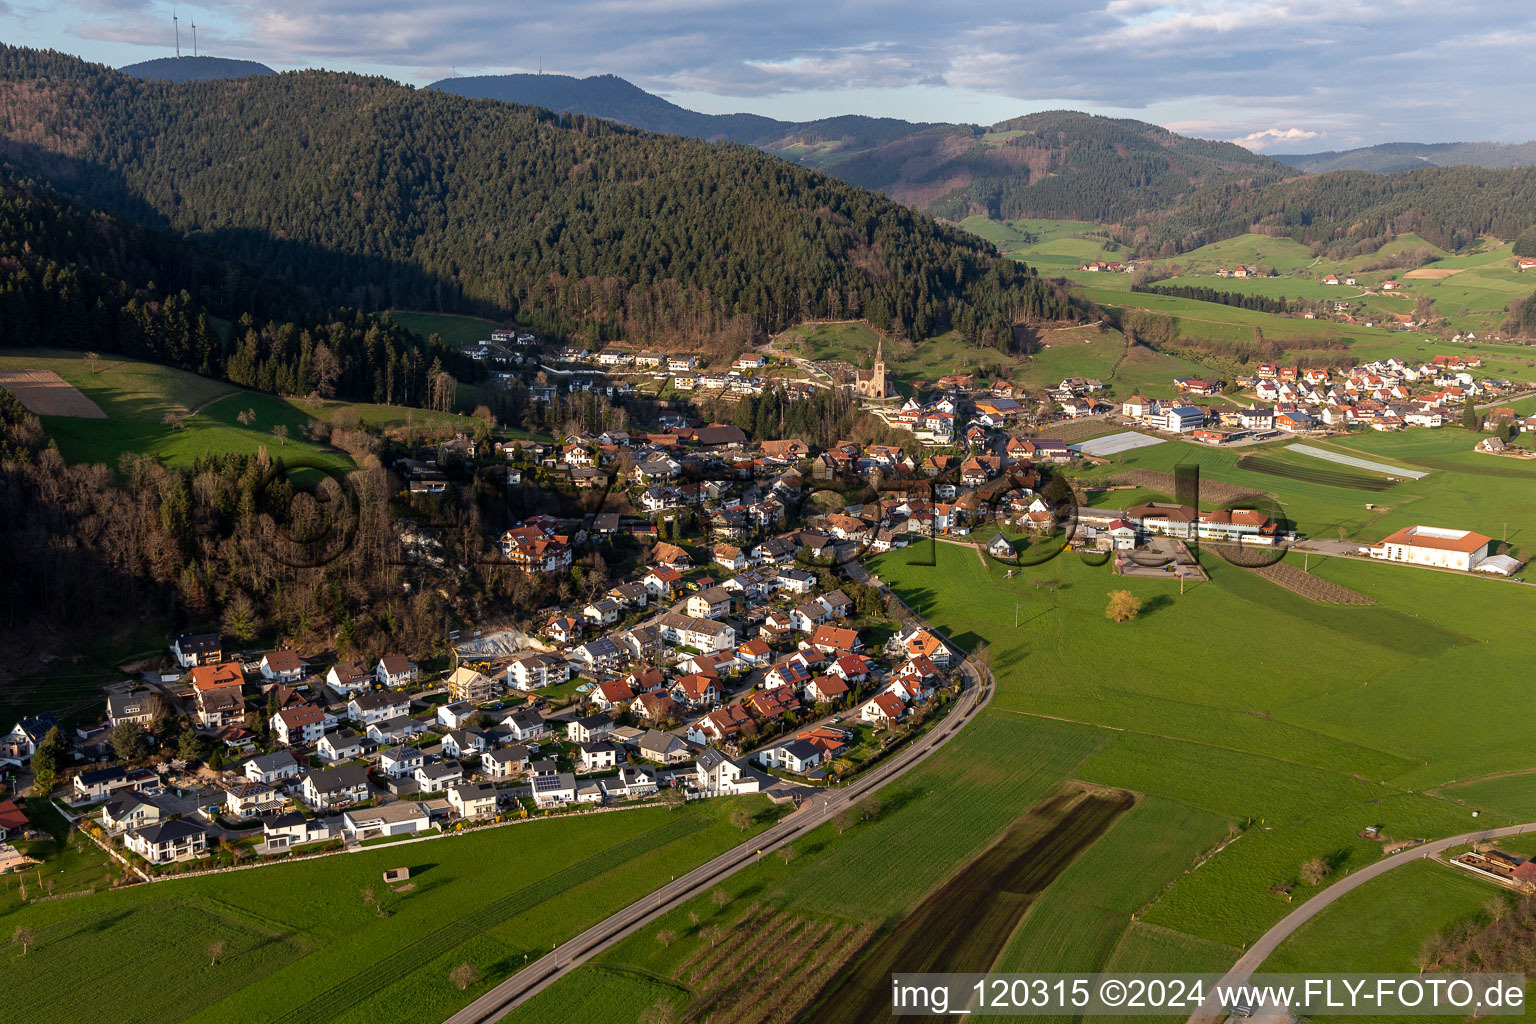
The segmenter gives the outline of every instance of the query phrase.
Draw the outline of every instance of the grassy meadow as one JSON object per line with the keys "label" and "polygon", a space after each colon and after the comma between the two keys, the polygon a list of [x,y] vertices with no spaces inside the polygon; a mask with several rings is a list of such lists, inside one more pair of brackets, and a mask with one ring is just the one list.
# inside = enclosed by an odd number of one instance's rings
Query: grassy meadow
{"label": "grassy meadow", "polygon": [[[1399,838],[1440,835],[1512,821],[1518,782],[1484,801],[1475,785],[1427,795],[1424,788],[1532,766],[1521,724],[1536,702],[1509,698],[1499,668],[1536,654],[1517,624],[1531,611],[1525,590],[1496,582],[1341,559],[1311,562],[1318,575],[1372,596],[1379,603],[1361,608],[1318,605],[1207,555],[1211,581],[1185,590],[1159,580],[1116,578],[1069,555],[1024,570],[1023,579],[1003,580],[1001,566],[985,566],[961,547],[937,545],[937,566],[914,565],[911,552],[888,553],[874,564],[883,579],[964,646],[987,640],[1000,684],[991,711],[1088,727],[1105,741],[1074,773],[1085,781],[1138,791],[1144,800],[1046,894],[1005,953],[1011,966],[1047,962],[1054,947],[1096,951],[1097,963],[1159,963],[1164,969],[1209,967],[1213,950],[1238,950],[1314,890],[1296,877],[1302,861],[1321,856],[1336,876],[1375,860],[1380,848],[1357,834],[1372,824]],[[1103,617],[1107,591],[1124,587],[1143,599],[1142,617],[1117,625]],[[1118,835],[1147,834],[1126,842],[1152,863],[1139,879],[1113,851]],[[1213,631],[1244,621],[1261,625],[1239,642],[1212,642]],[[1226,838],[1229,825],[1240,830],[1233,841],[1192,871],[1193,858]],[[1149,858],[1147,836],[1160,837],[1167,850]],[[1056,581],[1055,589],[1033,586],[1033,579]],[[1111,876],[1128,891],[1106,889]]]}
{"label": "grassy meadow", "polygon": [[[94,372],[82,354],[63,350],[8,350],[0,356],[0,368],[53,370],[93,401],[107,414],[105,420],[44,415],[42,424],[68,462],[116,465],[124,452],[147,454],[171,466],[189,466],[200,456],[225,452],[252,454],[264,446],[273,457],[343,471],[355,468],[352,458],[337,449],[308,439],[311,422],[363,424],[396,431],[411,427],[442,433],[473,432],[476,422],[471,417],[394,406],[332,401],[314,403],[251,391],[172,368],[105,355]],[[180,426],[164,422],[168,413],[181,417]],[[288,432],[281,440],[274,431],[279,425]],[[240,421],[243,413],[249,413],[249,422]]]}
{"label": "grassy meadow", "polygon": [[[742,840],[740,831],[725,822],[731,799],[677,810],[649,809],[541,821],[398,847],[145,886],[19,908],[0,902],[0,928],[29,927],[37,941],[26,957],[7,951],[8,997],[36,1022],[80,1020],[92,1014],[104,985],[113,989],[114,1016],[125,1021],[207,1021],[360,1022],[384,1019],[440,1020],[521,964],[651,890],[654,877],[681,873]],[[449,970],[464,961],[478,967],[486,980],[461,993],[448,979]],[[380,882],[382,869],[403,865],[412,868],[413,890],[397,894]],[[749,798],[761,826],[773,818],[762,798]],[[364,903],[363,890],[376,892],[383,915]],[[214,964],[208,947],[221,940],[227,946]]]}
{"label": "grassy meadow", "polygon": [[436,334],[450,348],[459,349],[489,339],[491,330],[505,326],[499,322],[468,316],[395,310],[389,313],[390,318],[402,326],[424,337]]}

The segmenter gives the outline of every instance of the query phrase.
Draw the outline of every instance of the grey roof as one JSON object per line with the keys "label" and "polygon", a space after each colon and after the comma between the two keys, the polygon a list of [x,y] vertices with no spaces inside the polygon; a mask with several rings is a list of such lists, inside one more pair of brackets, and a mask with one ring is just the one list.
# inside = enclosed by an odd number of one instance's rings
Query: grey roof
{"label": "grey roof", "polygon": [[273,753],[253,756],[248,763],[254,764],[261,772],[266,773],[277,771],[298,764],[290,751],[283,750]]}
{"label": "grey roof", "polygon": [[351,701],[358,705],[359,709],[364,711],[381,709],[386,707],[409,703],[410,698],[403,695],[394,694],[384,691],[370,691],[353,697]]}
{"label": "grey roof", "polygon": [[190,837],[199,834],[207,834],[211,829],[191,819],[180,818],[154,824],[135,830],[135,834],[154,844],[173,841]]}
{"label": "grey roof", "polygon": [[707,747],[698,754],[697,763],[700,770],[707,772],[711,772],[729,760],[723,753],[712,747]]}
{"label": "grey roof", "polygon": [[324,793],[353,788],[360,786],[366,787],[368,783],[366,770],[361,765],[347,765],[331,769],[313,771],[304,776],[318,792]]}

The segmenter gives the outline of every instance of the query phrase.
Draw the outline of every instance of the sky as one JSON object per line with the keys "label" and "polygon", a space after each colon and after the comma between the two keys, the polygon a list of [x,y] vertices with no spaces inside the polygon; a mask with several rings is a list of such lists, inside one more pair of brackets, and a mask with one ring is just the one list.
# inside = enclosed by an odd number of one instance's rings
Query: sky
{"label": "sky", "polygon": [[[684,106],[709,113],[749,111],[790,121],[847,113],[987,124],[1037,110],[1068,108],[1151,121],[1191,136],[1232,140],[1264,152],[1309,152],[1395,141],[1525,141],[1536,137],[1536,78],[1524,69],[1536,46],[1536,3],[1521,0],[774,0],[205,0],[174,5],[187,54],[195,21],[200,53],[257,60],[280,70],[320,67],[379,74],[420,86],[451,75],[512,73],[616,74]],[[154,0],[0,0],[0,41],[56,49],[116,66],[175,53],[171,3]]]}

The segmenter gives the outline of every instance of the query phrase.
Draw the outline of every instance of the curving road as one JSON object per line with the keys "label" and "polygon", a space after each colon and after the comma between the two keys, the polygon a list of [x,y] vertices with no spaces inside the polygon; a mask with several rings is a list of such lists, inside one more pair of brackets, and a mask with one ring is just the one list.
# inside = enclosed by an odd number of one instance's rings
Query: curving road
{"label": "curving road", "polygon": [[[1244,984],[1277,947],[1303,924],[1349,892],[1386,872],[1416,860],[1443,852],[1455,846],[1518,834],[1536,828],[1535,822],[1460,835],[1433,841],[1382,859],[1345,877],[1311,898],[1276,924],[1251,946],[1219,983],[1227,986]],[[1188,1024],[1213,1024],[1220,1017],[1198,1014],[1188,1018]]]}
{"label": "curving road", "polygon": [[761,857],[829,821],[844,809],[908,772],[948,742],[989,701],[996,686],[990,672],[965,661],[961,667],[966,683],[959,698],[946,716],[891,757],[851,783],[806,801],[797,811],[764,832],[675,880],[590,928],[501,983],[449,1018],[447,1024],[479,1024],[500,1020],[513,1009],[593,957],[678,906],[752,864]]}

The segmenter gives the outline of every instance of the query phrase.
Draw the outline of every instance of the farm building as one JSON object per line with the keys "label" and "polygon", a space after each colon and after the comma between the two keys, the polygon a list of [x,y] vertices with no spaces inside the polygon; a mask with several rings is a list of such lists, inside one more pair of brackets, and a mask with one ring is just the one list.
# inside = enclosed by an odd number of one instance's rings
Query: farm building
{"label": "farm building", "polygon": [[1492,554],[1493,541],[1489,537],[1469,531],[1415,525],[1401,529],[1366,550],[1372,558],[1433,567],[1470,570]]}

